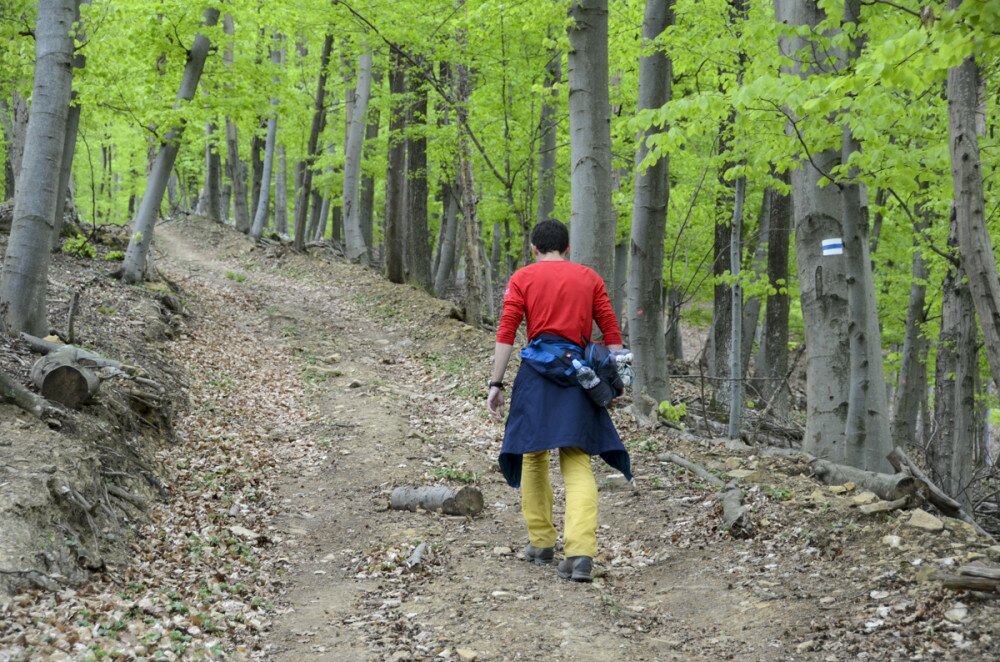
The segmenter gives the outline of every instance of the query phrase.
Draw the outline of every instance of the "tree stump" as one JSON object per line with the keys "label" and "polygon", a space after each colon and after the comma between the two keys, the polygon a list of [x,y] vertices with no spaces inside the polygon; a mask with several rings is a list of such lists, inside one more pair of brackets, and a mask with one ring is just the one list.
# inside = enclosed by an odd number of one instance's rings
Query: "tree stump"
{"label": "tree stump", "polygon": [[61,404],[72,409],[78,409],[80,405],[88,401],[97,391],[100,385],[100,380],[90,369],[79,364],[73,351],[60,351],[56,350],[42,357],[33,366],[30,374],[32,381],[42,395],[47,399]]}
{"label": "tree stump", "polygon": [[418,507],[431,511],[439,511],[445,514],[454,515],[474,516],[483,510],[484,502],[482,494],[477,488],[469,486],[463,487],[457,490],[443,486],[399,486],[392,492],[390,500],[390,508],[398,510],[416,511]]}

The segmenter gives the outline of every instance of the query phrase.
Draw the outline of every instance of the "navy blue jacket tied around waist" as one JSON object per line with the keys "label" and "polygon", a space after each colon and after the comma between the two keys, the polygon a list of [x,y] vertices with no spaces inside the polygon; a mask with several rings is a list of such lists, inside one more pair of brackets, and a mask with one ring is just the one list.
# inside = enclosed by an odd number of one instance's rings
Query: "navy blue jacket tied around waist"
{"label": "navy blue jacket tied around waist", "polygon": [[[558,383],[542,375],[526,361],[522,362],[513,384],[509,409],[499,463],[508,484],[515,488],[521,485],[522,454],[564,447],[577,447],[591,455],[599,455],[610,466],[622,472],[628,480],[632,480],[629,455],[606,409],[593,404],[580,385],[567,382]],[[565,343],[565,339],[552,336],[548,338]]]}

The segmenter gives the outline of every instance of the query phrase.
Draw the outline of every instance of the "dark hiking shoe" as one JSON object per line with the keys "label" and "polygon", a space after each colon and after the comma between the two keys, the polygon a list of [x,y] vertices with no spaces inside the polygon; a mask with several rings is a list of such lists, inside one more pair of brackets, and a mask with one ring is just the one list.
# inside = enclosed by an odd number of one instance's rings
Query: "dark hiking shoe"
{"label": "dark hiking shoe", "polygon": [[548,565],[552,563],[554,558],[554,547],[542,548],[537,548],[528,543],[523,552],[525,560],[533,562],[538,565]]}
{"label": "dark hiking shoe", "polygon": [[578,582],[592,582],[592,558],[584,556],[575,556],[573,557],[568,557],[559,562],[557,569],[559,577]]}

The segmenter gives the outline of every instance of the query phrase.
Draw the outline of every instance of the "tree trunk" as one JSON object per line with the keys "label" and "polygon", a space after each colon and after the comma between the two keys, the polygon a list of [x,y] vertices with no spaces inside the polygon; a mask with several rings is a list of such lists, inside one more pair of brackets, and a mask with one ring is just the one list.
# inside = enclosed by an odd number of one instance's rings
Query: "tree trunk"
{"label": "tree trunk", "polygon": [[77,409],[92,398],[100,386],[100,381],[93,371],[77,362],[75,358],[75,349],[53,351],[38,359],[31,368],[31,380],[43,397],[72,409]]}
{"label": "tree trunk", "polygon": [[[763,193],[761,209],[758,224],[758,234],[750,269],[752,273],[752,278],[756,285],[765,275],[767,258],[768,237],[770,229],[770,208],[773,189],[767,188]],[[753,344],[758,332],[762,295],[749,296],[745,301],[742,320],[741,348],[742,368],[742,375],[748,375],[749,363],[753,350]],[[759,397],[759,393],[755,388],[753,395]]]}
{"label": "tree trunk", "polygon": [[430,259],[431,255],[428,221],[427,146],[427,142],[424,130],[428,108],[428,95],[423,73],[423,62],[419,61],[421,68],[408,77],[409,96],[413,99],[410,109],[411,122],[415,129],[407,143],[407,183],[408,221],[406,225],[408,238],[405,248],[407,252],[407,281],[430,293],[433,288]]}
{"label": "tree trunk", "polygon": [[[268,119],[267,135],[265,145],[261,186],[261,190],[250,235],[255,239],[260,240],[266,226],[270,204],[270,191],[273,167],[278,117],[274,115]],[[272,98],[272,104],[276,104],[276,100]]]}
{"label": "tree trunk", "polygon": [[[122,268],[122,277],[126,282],[133,283],[142,281],[145,274],[148,253],[167,181],[178,152],[184,124],[180,123],[168,132],[159,147],[152,170],[148,177],[140,208],[133,225],[134,232],[128,246]],[[179,105],[181,101],[190,101],[194,95],[211,45],[207,37],[199,33],[195,38],[190,50],[175,104]],[[219,13],[217,9],[206,9],[202,21],[207,28],[217,24]]]}
{"label": "tree trunk", "polygon": [[467,486],[457,489],[441,486],[400,486],[393,490],[390,499],[390,508],[398,510],[406,510],[415,511],[419,508],[431,511],[438,511],[450,515],[473,516],[481,512],[484,507],[484,501],[482,493],[475,487]]}
{"label": "tree trunk", "polygon": [[275,205],[274,220],[275,232],[280,236],[287,236],[288,232],[288,211],[287,188],[287,161],[284,145],[279,145],[277,149],[278,153],[278,167],[275,185]]}
{"label": "tree trunk", "polygon": [[[667,345],[664,339],[662,293],[665,230],[669,192],[669,163],[666,154],[647,167],[643,167],[649,150],[645,140],[661,131],[659,127],[649,127],[637,140],[633,209],[627,287],[627,299],[629,342],[635,359],[633,384],[634,402],[643,403],[641,415],[651,416],[645,405],[650,403],[654,406],[669,398],[670,390],[667,366]],[[638,111],[661,107],[671,99],[672,63],[661,49],[640,58]],[[647,0],[642,31],[643,41],[654,41],[673,21],[673,0]]]}
{"label": "tree trunk", "polygon": [[[771,410],[782,417],[788,413],[788,389],[784,382],[788,368],[788,342],[790,301],[787,290],[789,278],[788,262],[790,237],[792,221],[792,201],[790,197],[774,189],[768,189],[770,199],[767,256],[767,276],[770,288],[766,306],[764,328],[758,362],[754,375],[760,378],[758,389],[763,402],[771,402]],[[790,184],[790,175],[786,172],[778,176],[785,185]]]}
{"label": "tree trunk", "polygon": [[[470,84],[468,67],[463,64],[456,66],[455,86],[456,110],[457,121],[460,131],[459,145],[460,163],[460,187],[462,195],[462,211],[465,242],[465,322],[477,328],[482,322],[482,296],[480,286],[482,270],[479,245],[480,241],[480,233],[477,215],[477,201],[474,175],[472,166],[470,140],[465,127],[468,121],[468,106],[470,95]],[[466,37],[464,29],[459,29],[456,36],[459,47],[463,50],[467,49]],[[464,5],[464,0],[459,0],[460,5]]]}
{"label": "tree trunk", "polygon": [[729,390],[730,405],[729,412],[728,435],[730,439],[739,440],[743,406],[743,362],[741,356],[742,343],[743,303],[742,287],[740,281],[742,258],[742,232],[746,185],[746,178],[740,175],[735,182],[735,193],[730,250],[730,259],[734,281],[731,291],[731,336],[729,344],[728,376],[730,385]]}
{"label": "tree trunk", "polygon": [[25,331],[44,334],[47,330],[46,292],[53,226],[59,195],[65,195],[65,189],[59,190],[60,168],[63,158],[69,102],[71,97],[74,42],[71,32],[77,11],[76,0],[39,0],[35,33],[35,49],[36,59],[31,111],[26,134],[27,148],[23,157],[11,229],[0,279],[0,327],[9,334]]}
{"label": "tree trunk", "polygon": [[251,231],[252,227],[253,216],[259,204],[263,172],[263,161],[262,154],[264,147],[265,139],[261,137],[259,129],[266,128],[267,121],[263,118],[259,118],[257,128],[254,132],[250,144],[250,163],[251,167],[250,174],[250,204],[249,209],[251,225],[241,231],[247,234]]}
{"label": "tree trunk", "polygon": [[441,249],[435,279],[434,291],[436,296],[443,298],[453,273],[456,261],[458,228],[462,194],[458,182],[452,184],[442,183],[443,208],[444,212],[441,231]]}
{"label": "tree trunk", "polygon": [[570,240],[572,261],[592,267],[604,280],[605,285],[613,284],[616,217],[612,204],[609,82],[608,69],[608,0],[573,0],[568,11],[572,23],[568,28],[570,47],[568,66],[571,147],[571,207]]}
{"label": "tree trunk", "polygon": [[[928,463],[935,480],[946,493],[968,505],[970,497],[965,491],[971,480],[976,433],[975,400],[976,396],[975,379],[978,372],[977,331],[971,285],[960,266],[952,265],[945,277],[942,289],[941,325],[936,358],[934,408],[936,434],[927,451]],[[956,212],[953,208],[949,244],[954,253],[959,243]]]}
{"label": "tree trunk", "polygon": [[318,154],[318,146],[319,136],[324,125],[326,84],[333,40],[332,34],[326,34],[321,54],[316,96],[314,102],[312,123],[307,146],[307,150],[302,172],[302,185],[296,195],[295,221],[293,247],[296,251],[303,251],[307,240],[307,226],[309,201],[312,191],[313,165]]}
{"label": "tree trunk", "polygon": [[[845,433],[847,464],[865,469],[883,471],[889,467],[886,456],[892,447],[889,431],[889,414],[882,357],[880,333],[864,208],[860,185],[857,181],[857,167],[851,166],[848,172],[848,180],[841,187],[843,215],[843,232],[849,311],[848,331],[850,342],[850,387]],[[852,154],[860,151],[860,144],[845,121],[842,140],[842,163],[848,163]],[[844,4],[844,20],[860,30],[860,0],[846,0]],[[856,58],[862,46],[860,32],[855,32],[848,53],[848,66]]]}
{"label": "tree trunk", "polygon": [[221,159],[213,137],[218,128],[212,121],[206,124],[206,159],[205,192],[206,198],[205,215],[210,219],[216,222],[222,222],[221,196]]}
{"label": "tree trunk", "polygon": [[664,292],[665,303],[663,307],[666,311],[666,329],[664,335],[664,340],[666,356],[669,361],[682,361],[684,356],[683,347],[683,340],[681,330],[681,318],[682,292],[677,287],[670,287]]}
{"label": "tree trunk", "polygon": [[[922,402],[926,396],[927,382],[927,368],[926,364],[928,343],[923,333],[923,325],[927,320],[926,289],[927,269],[924,262],[919,237],[927,224],[922,220],[918,220],[914,232],[914,249],[912,258],[911,281],[899,380],[893,405],[891,436],[893,446],[906,447],[911,445],[922,446],[917,436],[917,424]],[[925,211],[918,210],[918,218],[923,218]]]}
{"label": "tree trunk", "polygon": [[359,197],[360,191],[361,166],[372,79],[372,53],[367,51],[358,57],[357,79],[354,107],[346,139],[343,184],[343,213],[346,244],[346,255],[350,260],[367,266],[370,260],[369,248],[364,235],[364,224]]}
{"label": "tree trunk", "polygon": [[[545,70],[545,85],[549,91],[543,99],[539,123],[540,143],[539,141],[538,197],[537,222],[552,218],[555,204],[555,179],[557,156],[557,145],[558,113],[557,102],[559,94],[557,84],[561,82],[561,51],[551,48]],[[522,256],[526,264],[530,256],[529,252]]]}
{"label": "tree trunk", "polygon": [[[61,245],[61,237],[67,200],[71,194],[72,171],[81,112],[81,107],[77,100],[77,93],[72,90],[67,118],[62,159],[59,174],[58,193],[52,238],[52,250],[58,250]],[[85,4],[90,4],[91,0],[77,0],[75,10],[75,19],[78,23],[75,30],[75,40],[82,42],[86,41],[83,25],[79,23],[80,19],[80,5]],[[73,70],[80,70],[85,67],[86,56],[82,52],[75,54],[73,61]]]}
{"label": "tree trunk", "polygon": [[[970,55],[957,66],[949,69],[947,78],[950,148],[959,244],[962,266],[968,278],[974,304],[984,336],[984,345],[994,382],[1000,389],[1000,276],[992,249],[991,239],[985,224],[983,181],[976,121],[977,97],[979,86],[979,73],[974,55]],[[949,0],[949,6],[957,11],[963,0]]]}
{"label": "tree trunk", "polygon": [[[234,226],[237,230],[244,233],[248,232],[251,226],[251,219],[247,196],[247,176],[245,163],[240,159],[238,132],[237,125],[227,116],[226,124],[227,164],[226,168],[232,187]],[[234,62],[233,42],[231,38],[227,43],[223,56],[225,66],[231,68]],[[235,31],[235,24],[231,15],[226,14],[223,19],[223,29],[225,34],[232,37]]]}
{"label": "tree trunk", "polygon": [[[850,381],[846,263],[842,255],[833,250],[824,255],[822,240],[842,238],[842,204],[835,185],[820,188],[819,183],[824,177],[818,170],[828,173],[839,163],[839,154],[835,149],[812,153],[812,161],[804,161],[792,174],[797,263],[801,305],[805,324],[807,385],[807,416],[803,450],[838,463],[848,463],[844,440]],[[776,18],[792,26],[816,26],[826,17],[815,1],[776,0]],[[821,60],[813,62],[811,43],[798,36],[790,39],[784,37],[779,40],[782,52],[796,54],[794,72],[804,78],[827,69],[828,65]]]}
{"label": "tree trunk", "polygon": [[[732,242],[732,226],[729,211],[731,185],[719,174],[720,193],[716,202],[714,231],[713,260],[713,273],[715,280],[713,291],[713,320],[707,344],[706,358],[709,376],[713,378],[712,387],[712,400],[719,405],[728,405],[731,384],[728,379],[728,365],[732,335],[732,288],[724,282],[724,277],[732,271],[730,247]],[[720,154],[728,149],[725,140],[720,140]],[[726,124],[719,131],[727,131]],[[723,165],[722,172],[729,166]]]}
{"label": "tree trunk", "polygon": [[404,224],[406,143],[404,137],[406,110],[401,96],[406,93],[405,64],[401,55],[393,51],[391,58],[389,82],[391,99],[391,110],[388,161],[388,170],[386,178],[386,204],[384,233],[385,261],[388,279],[396,284],[404,282],[403,228]]}
{"label": "tree trunk", "polygon": [[5,174],[5,182],[6,199],[12,199],[16,197],[16,188],[22,164],[27,132],[27,126],[29,118],[29,112],[26,100],[16,91],[12,91],[10,105],[4,100],[0,108],[4,113],[4,122],[5,136],[7,144]]}

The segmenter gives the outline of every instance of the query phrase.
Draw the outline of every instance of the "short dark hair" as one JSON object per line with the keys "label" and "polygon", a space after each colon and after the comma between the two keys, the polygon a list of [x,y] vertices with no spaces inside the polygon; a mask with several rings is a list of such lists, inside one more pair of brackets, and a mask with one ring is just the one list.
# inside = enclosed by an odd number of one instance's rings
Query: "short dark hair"
{"label": "short dark hair", "polygon": [[563,252],[569,247],[569,235],[567,227],[559,221],[553,219],[549,219],[538,223],[532,232],[531,237],[531,242],[537,249],[541,253],[548,253],[554,251]]}

